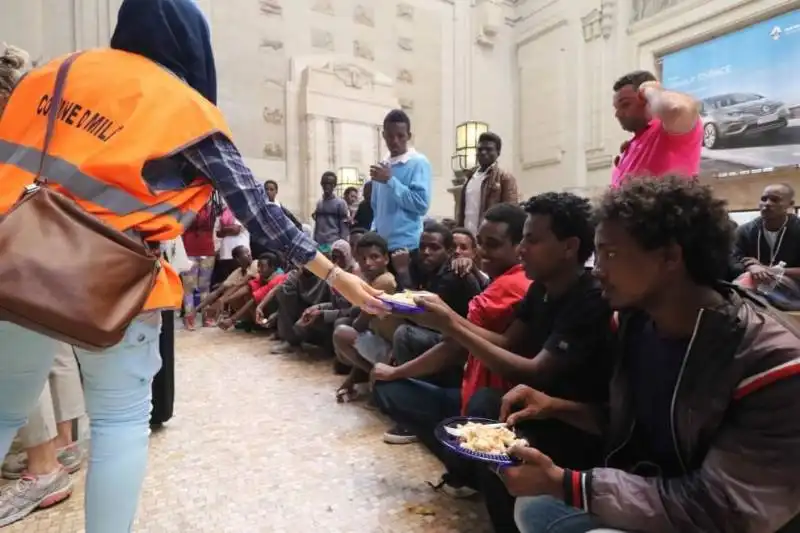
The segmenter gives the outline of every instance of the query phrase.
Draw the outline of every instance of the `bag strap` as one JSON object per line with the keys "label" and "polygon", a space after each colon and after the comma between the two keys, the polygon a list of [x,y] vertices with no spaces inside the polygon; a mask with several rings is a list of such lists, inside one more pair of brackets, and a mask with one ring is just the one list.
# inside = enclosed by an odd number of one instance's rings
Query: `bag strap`
{"label": "bag strap", "polygon": [[69,70],[74,61],[85,52],[78,52],[72,54],[63,61],[57,72],[52,96],[48,113],[46,130],[42,149],[42,153],[38,172],[36,177],[34,183],[41,185],[47,182],[46,178],[42,178],[42,174],[49,146],[52,139],[59,109],[61,104],[64,88]]}

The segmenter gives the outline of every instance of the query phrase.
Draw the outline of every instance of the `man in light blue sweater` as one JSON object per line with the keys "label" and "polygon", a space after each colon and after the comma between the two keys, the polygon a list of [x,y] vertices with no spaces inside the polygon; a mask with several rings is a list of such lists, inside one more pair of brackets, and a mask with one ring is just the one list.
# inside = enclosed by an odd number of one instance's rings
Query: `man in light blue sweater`
{"label": "man in light blue sweater", "polygon": [[373,229],[388,242],[390,251],[405,249],[413,254],[418,248],[423,226],[423,220],[430,206],[432,179],[431,165],[425,156],[408,147],[408,143],[411,138],[410,119],[404,111],[397,109],[388,113],[383,122],[383,137],[391,156],[379,164],[371,166],[370,175],[374,183],[371,200],[371,204],[374,210]]}

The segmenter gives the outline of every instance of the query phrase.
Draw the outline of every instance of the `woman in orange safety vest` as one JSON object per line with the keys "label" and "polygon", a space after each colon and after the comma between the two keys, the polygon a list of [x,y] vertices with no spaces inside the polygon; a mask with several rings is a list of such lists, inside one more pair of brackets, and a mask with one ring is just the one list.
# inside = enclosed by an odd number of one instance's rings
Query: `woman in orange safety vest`
{"label": "woman in orange safety vest", "polygon": [[[23,187],[36,177],[30,161],[39,161],[57,70],[66,61],[71,62],[44,173],[48,184],[68,196],[93,215],[116,228],[155,243],[180,236],[200,208],[207,203],[215,187],[254,239],[323,279],[355,305],[379,313],[384,307],[363,280],[338,268],[316,250],[316,244],[288,221],[280,207],[267,201],[263,187],[256,182],[233,143],[228,126],[217,107],[215,70],[207,22],[193,0],[124,0],[110,48],[91,50],[59,58],[29,72],[15,87],[0,118],[0,215],[13,205]],[[86,487],[86,533],[127,533],[131,529],[146,468],[152,379],[161,365],[159,350],[160,310],[180,307],[182,292],[179,276],[166,263],[139,318],[132,323],[121,343],[100,353],[75,349],[83,375],[91,429],[91,462]],[[56,341],[7,322],[0,322],[0,452],[5,452],[39,396],[53,361]],[[25,482],[27,503],[33,507],[58,496],[33,476]],[[0,527],[26,510],[3,507],[0,500]]]}

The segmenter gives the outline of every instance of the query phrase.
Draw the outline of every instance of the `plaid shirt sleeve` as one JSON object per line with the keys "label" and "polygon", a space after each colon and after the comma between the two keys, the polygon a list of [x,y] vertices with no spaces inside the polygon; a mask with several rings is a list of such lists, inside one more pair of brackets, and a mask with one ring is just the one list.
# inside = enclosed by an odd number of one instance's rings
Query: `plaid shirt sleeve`
{"label": "plaid shirt sleeve", "polygon": [[247,229],[252,237],[256,239],[269,249],[282,252],[286,258],[301,267],[311,261],[316,254],[316,244],[287,218],[280,206],[268,202],[263,186],[256,181],[234,144],[221,134],[215,134],[181,151],[176,157],[188,162],[192,169],[211,180],[215,187],[221,194],[236,217]]}

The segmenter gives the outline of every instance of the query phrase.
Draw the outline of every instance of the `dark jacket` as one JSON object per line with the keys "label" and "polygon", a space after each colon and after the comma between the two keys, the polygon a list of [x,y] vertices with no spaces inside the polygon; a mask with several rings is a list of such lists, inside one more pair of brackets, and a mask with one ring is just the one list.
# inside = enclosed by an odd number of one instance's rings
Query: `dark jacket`
{"label": "dark jacket", "polygon": [[[488,174],[481,185],[481,191],[480,218],[491,207],[500,203],[513,203],[515,204],[519,202],[519,195],[516,180],[510,172],[504,170],[496,164],[489,169]],[[467,185],[478,168],[470,170],[467,174],[467,179],[462,188],[460,193],[461,199],[458,204],[456,216],[457,225],[463,227],[465,223],[465,202]]]}
{"label": "dark jacket", "polygon": [[761,533],[798,531],[796,518],[800,509],[800,332],[794,322],[741,289],[726,285],[724,289],[731,296],[724,308],[701,311],[673,396],[674,441],[685,475],[675,478],[643,477],[629,473],[633,466],[626,459],[626,447],[635,429],[623,341],[628,326],[643,315],[636,312],[620,313],[617,337],[617,363],[611,382],[606,441],[608,445],[607,466],[583,474],[589,510],[607,526],[631,531],[662,532],[724,532]]}
{"label": "dark jacket", "polygon": [[[770,245],[762,235],[759,241],[759,236],[763,226],[763,222],[761,216],[738,227],[735,234],[734,255],[742,270],[741,260],[745,258],[760,258],[762,264],[769,266],[771,255]],[[789,215],[784,236],[773,264],[784,261],[787,267],[800,267],[800,219],[795,215]]]}

